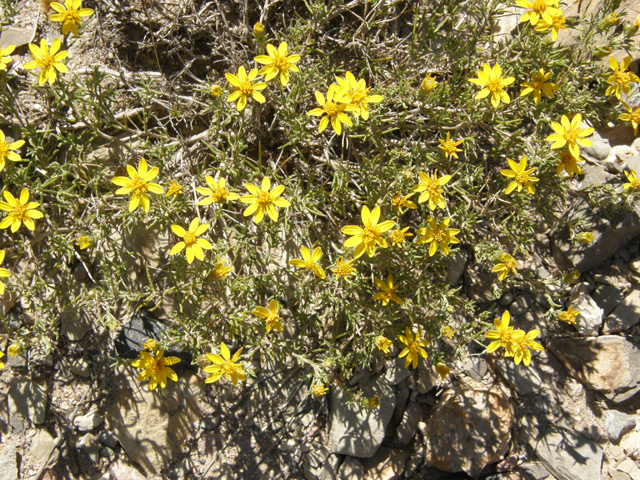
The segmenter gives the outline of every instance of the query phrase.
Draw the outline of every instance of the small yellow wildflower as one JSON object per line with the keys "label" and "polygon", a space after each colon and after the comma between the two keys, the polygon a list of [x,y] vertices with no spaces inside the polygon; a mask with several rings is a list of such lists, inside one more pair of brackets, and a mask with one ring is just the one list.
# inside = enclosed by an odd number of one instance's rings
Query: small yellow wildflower
{"label": "small yellow wildflower", "polygon": [[165,388],[167,383],[167,378],[173,381],[178,381],[177,374],[169,367],[180,362],[180,359],[176,357],[169,357],[163,358],[164,350],[160,349],[156,352],[155,358],[145,351],[139,353],[141,358],[132,362],[132,366],[141,370],[138,381],[143,381],[149,378],[149,390],[152,391],[159,385],[161,388]]}
{"label": "small yellow wildflower", "polygon": [[392,274],[389,274],[386,283],[380,279],[376,278],[374,279],[376,284],[381,291],[374,295],[374,300],[378,300],[382,301],[382,306],[387,306],[391,300],[401,306],[403,305],[403,300],[395,294],[395,293],[399,286],[394,286]]}
{"label": "small yellow wildflower", "polygon": [[524,186],[530,194],[534,194],[535,190],[532,184],[539,181],[540,179],[530,176],[538,168],[536,167],[526,170],[527,162],[526,154],[525,156],[524,154],[519,164],[509,158],[507,160],[511,169],[504,169],[500,171],[502,175],[513,180],[507,187],[505,190],[505,194],[509,194],[517,188],[519,193]]}
{"label": "small yellow wildflower", "polygon": [[315,93],[316,99],[320,107],[307,112],[307,115],[314,116],[322,116],[320,122],[318,132],[324,131],[330,122],[335,132],[340,135],[342,131],[342,124],[353,126],[351,119],[344,112],[353,112],[359,110],[357,106],[351,105],[349,98],[345,90],[340,88],[338,85],[332,84],[328,89],[326,101],[323,95],[317,91]]}
{"label": "small yellow wildflower", "polygon": [[417,185],[412,188],[412,192],[422,192],[418,200],[418,203],[422,203],[429,202],[429,208],[433,211],[437,207],[444,209],[446,205],[443,195],[442,196],[443,190],[441,187],[448,183],[452,177],[451,175],[446,175],[440,178],[437,175],[437,170],[435,170],[432,179],[424,172],[419,172],[419,176],[422,183]]}
{"label": "small yellow wildflower", "polygon": [[620,19],[620,18],[617,12],[612,12],[605,17],[603,21],[604,24],[607,28],[612,26],[616,24]]}
{"label": "small yellow wildflower", "polygon": [[552,74],[551,72],[545,73],[543,68],[541,68],[536,72],[532,73],[531,80],[520,84],[523,89],[520,94],[521,97],[531,94],[533,94],[534,102],[536,105],[540,103],[542,93],[543,94],[550,99],[554,98],[554,91],[559,89],[560,87],[554,83],[546,82],[551,78]]}
{"label": "small yellow wildflower", "polygon": [[212,354],[210,353],[205,355],[206,359],[213,364],[204,368],[204,372],[212,374],[205,379],[205,383],[211,383],[216,382],[224,375],[235,386],[238,380],[245,381],[245,376],[242,364],[238,360],[244,348],[240,348],[231,359],[229,348],[222,342],[220,346],[221,355]]}
{"label": "small yellow wildflower", "polygon": [[12,194],[6,191],[3,194],[6,201],[0,201],[0,211],[10,212],[0,223],[0,229],[11,228],[11,232],[15,233],[24,222],[25,227],[30,230],[35,230],[35,224],[33,220],[41,218],[44,216],[41,212],[35,209],[41,205],[36,202],[28,202],[29,198],[29,191],[24,187],[21,192],[19,200],[15,198]]}
{"label": "small yellow wildflower", "polygon": [[209,228],[209,224],[204,224],[200,225],[197,217],[191,221],[188,232],[178,225],[171,225],[172,232],[183,239],[170,250],[169,255],[174,256],[186,248],[186,255],[187,261],[190,265],[196,257],[200,260],[204,260],[204,254],[203,249],[212,250],[212,245],[208,241],[197,237],[205,233]]}
{"label": "small yellow wildflower", "polygon": [[404,213],[402,209],[404,208],[409,209],[418,209],[415,203],[408,198],[412,197],[415,193],[415,192],[405,196],[402,195],[400,191],[392,198],[392,206],[398,210],[400,214]]}
{"label": "small yellow wildflower", "polygon": [[393,342],[389,339],[383,336],[378,336],[376,339],[376,343],[377,347],[381,352],[385,354],[385,355],[390,353],[390,349],[393,345]]}
{"label": "small yellow wildflower", "polygon": [[354,254],[354,259],[360,258],[366,251],[370,259],[374,255],[378,246],[382,248],[388,248],[388,244],[381,235],[395,226],[395,222],[389,220],[378,224],[380,217],[380,207],[376,206],[371,212],[366,205],[362,207],[361,216],[364,228],[351,225],[342,228],[342,233],[353,236],[344,242],[344,246],[349,248],[356,247]]}
{"label": "small yellow wildflower", "polygon": [[253,29],[253,33],[254,37],[258,40],[262,40],[264,37],[265,29],[262,23],[257,21],[254,25]]}
{"label": "small yellow wildflower", "polygon": [[325,395],[329,390],[323,383],[318,383],[320,384],[313,384],[311,390],[312,396],[315,398],[319,398]]}
{"label": "small yellow wildflower", "polygon": [[336,263],[335,268],[331,270],[336,274],[336,279],[342,277],[346,279],[349,275],[355,275],[356,271],[354,267],[351,266],[354,260],[349,260],[351,261],[344,262],[344,257],[341,257]]}
{"label": "small yellow wildflower", "polygon": [[464,140],[454,141],[450,140],[450,133],[447,131],[446,140],[439,139],[440,144],[439,148],[447,159],[452,156],[457,159],[458,157],[457,153],[464,151],[456,147],[464,142]]}
{"label": "small yellow wildflower", "polygon": [[623,113],[618,116],[619,120],[627,122],[631,122],[634,129],[634,135],[637,135],[638,126],[640,125],[640,104],[633,110],[627,104],[623,104],[627,110],[627,113]]}
{"label": "small yellow wildflower", "polygon": [[540,19],[535,30],[539,32],[545,32],[551,28],[552,41],[556,41],[560,29],[567,31],[566,20],[562,13],[557,13],[552,15],[552,22],[550,23],[545,22],[543,19]]}
{"label": "small yellow wildflower", "polygon": [[[633,190],[640,189],[640,182],[634,169],[633,168],[630,172],[624,171],[624,173],[627,178],[629,182],[624,184],[623,187],[624,190],[631,189]],[[1,225],[0,223],[0,228],[2,228]]]}
{"label": "small yellow wildflower", "polygon": [[443,329],[443,336],[444,336],[450,339],[453,339],[455,335],[455,331],[452,327],[448,326],[445,326]]}
{"label": "small yellow wildflower", "polygon": [[141,159],[137,170],[130,165],[125,166],[129,177],[114,177],[111,182],[120,187],[122,187],[115,192],[117,195],[132,194],[129,205],[129,212],[134,212],[141,204],[145,212],[149,212],[150,202],[146,192],[157,194],[163,194],[164,190],[160,185],[153,183],[148,183],[156,178],[160,169],[156,167],[149,170],[145,159]]}
{"label": "small yellow wildflower", "polygon": [[426,339],[422,339],[423,331],[421,325],[415,337],[415,339],[409,327],[405,327],[405,335],[399,335],[398,340],[406,346],[399,354],[399,358],[404,358],[406,355],[405,368],[409,368],[411,364],[414,370],[418,367],[419,356],[425,359],[429,357],[427,353],[422,347],[428,346],[428,342]]}
{"label": "small yellow wildflower", "polygon": [[56,38],[51,45],[51,49],[49,50],[46,40],[42,39],[39,47],[33,44],[28,45],[34,60],[23,65],[23,68],[28,70],[42,67],[39,77],[39,85],[42,85],[48,81],[52,86],[57,77],[57,72],[64,73],[68,71],[66,65],[60,62],[69,55],[67,50],[59,51],[61,44],[60,39]]}
{"label": "small yellow wildflower", "polygon": [[461,242],[454,236],[461,232],[459,229],[447,229],[450,222],[450,218],[445,219],[438,225],[434,218],[428,217],[429,228],[422,228],[418,229],[418,234],[422,236],[415,241],[418,244],[430,243],[429,251],[429,255],[432,256],[437,252],[438,245],[445,256],[449,254],[449,244],[458,244]]}
{"label": "small yellow wildflower", "polygon": [[10,45],[0,50],[0,71],[7,70],[7,66],[13,61],[9,55],[13,53],[15,49],[15,45]]}
{"label": "small yellow wildflower", "polygon": [[583,129],[580,128],[582,120],[581,114],[576,114],[570,122],[567,116],[563,115],[560,123],[552,122],[552,129],[557,133],[548,136],[546,140],[551,142],[555,142],[550,149],[558,149],[567,145],[570,152],[574,157],[579,158],[579,146],[588,147],[593,145],[591,141],[584,138],[589,136],[594,132],[594,128],[590,127]]}
{"label": "small yellow wildflower", "polygon": [[280,196],[286,188],[282,185],[276,186],[270,192],[271,182],[269,178],[264,177],[260,189],[256,186],[252,184],[246,183],[245,187],[249,193],[239,198],[241,203],[250,204],[243,213],[244,217],[254,215],[254,222],[257,224],[261,222],[264,217],[265,211],[274,223],[278,220],[278,212],[275,207],[289,207],[291,203]]}
{"label": "small yellow wildflower", "polygon": [[[8,278],[11,276],[11,272],[5,268],[0,267],[0,278]],[[5,250],[0,250],[0,265],[4,262],[5,254]],[[0,283],[0,295],[3,295],[5,291],[5,286],[1,281]]]}
{"label": "small yellow wildflower", "polygon": [[230,192],[226,187],[226,183],[224,177],[216,181],[213,177],[205,174],[205,180],[210,188],[206,188],[200,187],[196,188],[196,192],[206,197],[198,202],[197,205],[202,206],[210,205],[215,202],[221,204],[225,202],[239,199],[240,195]]}
{"label": "small yellow wildflower", "polygon": [[12,343],[8,348],[8,356],[10,357],[14,357],[20,354],[22,350],[22,346],[18,343]]}
{"label": "small yellow wildflower", "polygon": [[304,268],[314,273],[318,278],[325,279],[326,275],[324,271],[317,263],[322,256],[322,250],[319,246],[315,248],[312,255],[307,247],[301,245],[300,252],[301,250],[302,259],[293,259],[289,261],[289,264],[298,268]]}
{"label": "small yellow wildflower", "polygon": [[71,31],[76,36],[78,36],[77,25],[81,25],[83,17],[88,17],[94,14],[93,9],[82,8],[82,0],[66,0],[64,5],[57,2],[51,2],[50,7],[57,12],[57,13],[49,17],[51,21],[62,23],[62,31],[63,35],[67,35]]}
{"label": "small yellow wildflower", "polygon": [[265,97],[259,92],[266,88],[267,84],[263,82],[251,83],[258,76],[258,70],[255,68],[250,71],[248,76],[244,67],[240,65],[237,75],[229,73],[225,73],[226,78],[233,90],[227,98],[227,102],[232,102],[237,101],[237,110],[242,111],[246,107],[248,96],[260,103],[265,103]]}
{"label": "small yellow wildflower", "polygon": [[84,236],[79,236],[76,241],[76,245],[82,250],[85,250],[91,247],[93,243],[91,239],[91,238]]}
{"label": "small yellow wildflower", "polygon": [[25,143],[24,140],[18,140],[17,142],[9,143],[6,140],[4,132],[0,129],[0,172],[5,168],[6,159],[14,162],[21,160],[21,156],[15,151],[22,147]]}
{"label": "small yellow wildflower", "polygon": [[510,98],[508,94],[504,89],[515,81],[514,77],[503,78],[500,65],[496,64],[493,68],[485,63],[483,67],[483,71],[477,71],[478,78],[468,80],[476,85],[484,87],[474,98],[481,99],[491,95],[491,103],[494,108],[498,107],[501,101],[506,104],[510,103]]}
{"label": "small yellow wildflower", "polygon": [[493,340],[487,348],[487,353],[492,353],[500,347],[504,347],[507,352],[506,356],[513,356],[515,348],[514,342],[524,336],[524,331],[520,330],[514,330],[514,327],[509,326],[510,320],[510,312],[505,310],[501,319],[494,319],[494,324],[495,330],[488,331],[485,335],[486,338]]}
{"label": "small yellow wildflower", "polygon": [[346,72],[345,77],[336,77],[337,82],[343,90],[349,103],[357,108],[353,111],[356,116],[360,115],[364,121],[368,120],[369,116],[368,103],[380,103],[384,98],[380,95],[368,95],[369,88],[366,87],[366,83],[364,79],[356,80],[351,72]]}
{"label": "small yellow wildflower", "polygon": [[299,70],[295,64],[301,59],[300,55],[287,55],[287,46],[286,42],[282,42],[277,50],[273,45],[269,44],[266,47],[268,55],[259,55],[253,59],[258,63],[265,66],[260,69],[258,75],[265,75],[265,81],[267,82],[279,75],[282,86],[286,86],[289,81],[289,71],[298,72]]}
{"label": "small yellow wildflower", "polygon": [[142,345],[145,350],[151,351],[155,351],[157,348],[157,344],[156,340],[149,338],[142,344]]}
{"label": "small yellow wildflower", "polygon": [[448,375],[450,375],[450,370],[446,365],[444,362],[438,362],[436,365],[436,370],[437,372],[440,376],[443,381],[445,380]]}
{"label": "small yellow wildflower", "polygon": [[406,243],[405,237],[412,236],[414,235],[406,232],[411,228],[407,227],[403,229],[398,228],[390,234],[390,239],[392,246],[400,246]]}
{"label": "small yellow wildflower", "polygon": [[223,90],[218,84],[211,86],[210,90],[210,94],[214,97],[218,97],[222,95],[223,91]]}
{"label": "small yellow wildflower", "polygon": [[521,362],[527,367],[531,362],[531,354],[530,350],[542,351],[544,349],[542,345],[533,340],[540,334],[540,330],[533,330],[514,340],[514,363],[518,366]]}
{"label": "small yellow wildflower", "polygon": [[266,332],[269,333],[273,329],[279,332],[283,331],[282,330],[282,326],[280,321],[279,312],[279,306],[276,301],[272,299],[269,303],[269,309],[258,305],[252,313],[254,315],[265,320]]}
{"label": "small yellow wildflower", "polygon": [[559,319],[562,321],[566,322],[566,323],[575,325],[576,323],[575,319],[580,313],[580,312],[573,309],[573,305],[572,307],[571,305],[567,311],[562,311],[559,315]]}
{"label": "small yellow wildflower", "polygon": [[380,404],[380,397],[378,396],[371,396],[373,397],[368,397],[362,400],[362,405],[361,403],[362,408],[368,409],[370,410],[374,409],[379,408]]}
{"label": "small yellow wildflower", "polygon": [[640,15],[638,15],[638,18],[637,16],[635,23],[634,21],[633,27],[638,28],[640,28]]}
{"label": "small yellow wildflower", "polygon": [[629,83],[636,83],[640,80],[638,76],[627,70],[631,64],[632,58],[630,55],[623,60],[619,66],[615,58],[611,57],[609,59],[609,63],[612,73],[607,79],[607,83],[610,84],[605,93],[606,96],[615,95],[620,101],[622,92],[629,94]]}
{"label": "small yellow wildflower", "polygon": [[[4,369],[5,365],[1,360],[0,362],[0,370],[3,369]],[[0,351],[0,358],[4,357],[4,353]]]}
{"label": "small yellow wildflower", "polygon": [[418,93],[422,96],[424,96],[436,88],[438,84],[436,78],[431,76],[431,73],[427,73],[425,77],[421,83]]}
{"label": "small yellow wildflower", "polygon": [[215,279],[220,279],[228,276],[230,272],[234,270],[234,266],[226,266],[225,260],[221,255],[217,260],[213,273]]}
{"label": "small yellow wildflower", "polygon": [[580,232],[576,237],[578,242],[582,243],[583,244],[588,244],[592,242],[593,242],[594,238],[595,238],[593,233],[589,232]]}
{"label": "small yellow wildflower", "polygon": [[501,281],[505,280],[510,273],[517,274],[517,263],[515,259],[508,253],[503,253],[500,257],[501,262],[492,268],[492,272],[499,274],[498,278]]}
{"label": "small yellow wildflower", "polygon": [[165,195],[166,196],[171,196],[175,197],[181,194],[183,190],[183,187],[173,180],[170,180],[170,184]]}
{"label": "small yellow wildflower", "polygon": [[535,0],[531,1],[525,0],[516,0],[516,4],[521,7],[529,10],[522,15],[519,22],[529,22],[535,28],[542,19],[546,24],[551,24],[553,20],[551,16],[563,13],[554,5],[557,5],[557,0]]}
{"label": "small yellow wildflower", "polygon": [[580,158],[576,158],[568,152],[561,152],[557,155],[559,156],[556,171],[559,175],[562,171],[566,171],[569,177],[573,177],[575,174],[579,175],[583,174],[581,168],[577,162],[583,162],[584,160]]}

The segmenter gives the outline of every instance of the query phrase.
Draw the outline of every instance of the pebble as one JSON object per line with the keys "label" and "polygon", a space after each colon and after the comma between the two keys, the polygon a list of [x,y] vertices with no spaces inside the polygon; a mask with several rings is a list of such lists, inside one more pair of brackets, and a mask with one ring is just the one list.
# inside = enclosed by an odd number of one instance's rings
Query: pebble
{"label": "pebble", "polygon": [[95,411],[94,411],[82,416],[76,417],[74,420],[74,424],[79,432],[86,432],[90,431],[99,426],[103,422],[103,418]]}
{"label": "pebble", "polygon": [[80,358],[81,359],[75,359],[71,364],[70,368],[70,372],[75,375],[85,378],[89,378],[91,373],[89,364],[84,359]]}
{"label": "pebble", "polygon": [[99,442],[113,449],[114,448],[118,445],[118,441],[114,435],[110,432],[106,430],[102,430],[98,435],[98,438]]}
{"label": "pebble", "polygon": [[513,301],[513,296],[510,292],[506,292],[500,297],[499,301],[500,305],[506,306],[511,304]]}
{"label": "pebble", "polygon": [[536,273],[539,279],[545,279],[549,277],[550,276],[550,272],[544,267],[543,268],[542,266],[537,269]]}

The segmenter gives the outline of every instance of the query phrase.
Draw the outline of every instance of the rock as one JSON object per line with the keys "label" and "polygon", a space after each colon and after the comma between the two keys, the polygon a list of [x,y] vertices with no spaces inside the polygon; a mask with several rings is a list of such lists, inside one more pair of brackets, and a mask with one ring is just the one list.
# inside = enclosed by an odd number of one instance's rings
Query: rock
{"label": "rock", "polygon": [[504,42],[508,41],[513,33],[518,27],[521,14],[515,6],[504,6],[503,9],[505,14],[494,17],[492,22],[491,29],[492,36],[500,42]]}
{"label": "rock", "polygon": [[603,309],[603,315],[606,316],[610,314],[623,300],[624,296],[618,288],[604,284],[598,287],[592,294],[593,299],[599,307]]}
{"label": "rock", "polygon": [[318,446],[318,448],[314,448],[306,455],[305,460],[312,468],[318,468],[324,463],[331,453],[327,448],[322,445]]}
{"label": "rock", "polygon": [[531,295],[524,295],[517,298],[510,306],[509,311],[512,316],[518,316],[523,314],[527,312],[533,303]]}
{"label": "rock", "polygon": [[492,286],[497,277],[494,273],[478,272],[470,268],[467,271],[471,282],[468,291],[469,298],[475,302],[482,303],[491,302],[495,300],[494,298]]}
{"label": "rock", "polygon": [[109,459],[112,459],[115,455],[115,453],[111,448],[107,447],[102,447],[99,452],[99,454],[101,457],[105,457]]}
{"label": "rock", "polygon": [[405,464],[404,473],[405,478],[412,478],[418,471],[424,460],[426,452],[423,444],[418,451],[411,455]]}
{"label": "rock", "polygon": [[584,175],[574,177],[574,178],[571,182],[576,190],[584,190],[590,187],[608,184],[617,183],[619,182],[619,176],[607,172],[601,164],[592,165],[588,163],[581,166]]}
{"label": "rock", "polygon": [[60,454],[58,450],[55,447],[55,441],[52,435],[44,429],[39,429],[33,438],[29,447],[29,449],[34,458],[41,464],[48,460],[47,464],[52,465],[56,463]]}
{"label": "rock", "polygon": [[544,387],[541,376],[534,361],[527,368],[522,365],[515,365],[512,357],[506,358],[502,357],[494,358],[493,363],[501,375],[516,391],[520,395],[525,395],[534,393],[539,394]]}
{"label": "rock", "polygon": [[619,175],[625,170],[627,159],[637,154],[637,151],[633,148],[627,145],[619,145],[614,147],[613,147],[610,153],[604,161],[603,164],[604,168],[609,172],[614,174]]}
{"label": "rock", "polygon": [[415,435],[418,422],[422,419],[423,413],[422,407],[419,403],[409,402],[404,414],[402,421],[398,427],[396,441],[401,446],[405,446],[409,444]]}
{"label": "rock", "polygon": [[356,406],[347,405],[345,394],[338,388],[331,389],[329,404],[330,417],[329,422],[329,436],[328,447],[333,453],[365,458],[370,457],[375,453],[385,436],[385,430],[395,409],[396,398],[392,389],[382,377],[372,378],[370,384],[361,387],[366,396],[380,396],[380,407],[373,409],[360,409]]}
{"label": "rock", "polygon": [[113,449],[114,448],[118,445],[118,442],[115,436],[110,432],[106,430],[103,430],[99,432],[98,436],[98,440],[103,444]]}
{"label": "rock", "polygon": [[479,383],[483,379],[486,374],[488,370],[488,364],[484,358],[479,357],[477,358],[470,358],[465,362],[463,366],[463,370],[472,378]]}
{"label": "rock", "polygon": [[445,390],[433,409],[427,425],[425,439],[427,452],[426,464],[449,472],[463,471],[476,478],[487,464],[499,461],[508,451],[511,439],[511,430],[513,419],[508,396],[499,389],[468,379],[463,382],[454,382],[452,388]]}
{"label": "rock", "polygon": [[620,248],[617,253],[624,261],[629,262],[631,261],[630,252],[625,248]]}
{"label": "rock", "polygon": [[121,460],[117,460],[109,466],[108,471],[101,477],[97,480],[145,480],[144,476],[134,468]]}
{"label": "rock", "polygon": [[91,374],[90,367],[88,363],[84,359],[80,358],[81,359],[74,359],[70,366],[70,370],[72,374],[85,378],[89,378]]}
{"label": "rock", "polygon": [[573,308],[580,313],[576,318],[576,327],[580,335],[587,336],[597,336],[602,323],[603,311],[591,297],[587,292],[587,289],[584,284],[578,284],[572,289],[571,303]]}
{"label": "rock", "polygon": [[0,450],[0,477],[4,480],[18,480],[17,456],[16,447],[11,443],[3,443],[2,447]]}
{"label": "rock", "polygon": [[346,457],[339,469],[338,474],[338,478],[341,480],[362,480],[364,473],[364,469],[362,465],[358,459],[353,457]]}
{"label": "rock", "polygon": [[[86,163],[95,164],[99,165],[101,168],[108,167],[113,167],[119,165],[122,158],[128,157],[129,155],[128,151],[120,144],[115,141],[104,146],[98,148],[89,153],[86,158]],[[130,147],[134,149],[139,147],[139,141],[130,142]]]}
{"label": "rock", "polygon": [[549,471],[539,462],[531,462],[522,465],[517,468],[516,472],[521,474],[521,478],[528,480],[551,480]]}
{"label": "rock", "polygon": [[10,45],[14,45],[18,48],[29,44],[33,32],[29,29],[22,29],[11,27],[9,27],[1,31],[0,40],[0,49],[4,48]]}
{"label": "rock", "polygon": [[629,266],[632,271],[636,273],[640,273],[640,256],[639,258],[635,258],[634,260],[630,262]]}
{"label": "rock", "polygon": [[415,390],[422,394],[426,393],[442,384],[442,380],[440,376],[434,369],[434,368],[421,361],[418,366],[418,379],[415,386]]}
{"label": "rock", "polygon": [[468,252],[463,249],[459,249],[449,256],[445,257],[444,262],[448,266],[445,278],[445,282],[450,286],[456,286],[464,273],[468,258]]}
{"label": "rock", "polygon": [[498,301],[500,305],[505,306],[506,306],[510,305],[513,301],[513,296],[514,295],[509,292],[505,292]]}
{"label": "rock", "polygon": [[95,410],[85,415],[76,417],[73,422],[77,429],[81,432],[88,432],[92,430],[102,424],[103,419]]}
{"label": "rock", "polygon": [[330,454],[324,464],[318,468],[314,469],[307,463],[304,464],[305,477],[310,480],[338,480],[338,471],[340,464],[340,458],[336,455]]}
{"label": "rock", "polygon": [[3,358],[7,367],[11,367],[12,370],[18,371],[22,373],[26,373],[27,366],[27,362],[25,357],[21,354],[20,354],[13,357],[7,356]]}
{"label": "rock", "polygon": [[383,446],[377,451],[373,457],[367,459],[362,462],[365,471],[364,476],[364,480],[394,480],[400,478],[404,470],[406,461],[410,453],[402,450],[388,448]]}
{"label": "rock", "polygon": [[99,456],[100,446],[96,436],[90,433],[87,433],[77,442],[76,447],[86,455],[93,463],[97,463],[99,460]]}
{"label": "rock", "polygon": [[616,336],[601,336],[596,338],[561,338],[549,339],[547,343],[548,348],[555,353],[564,365],[569,374],[580,381],[589,389],[611,393],[613,402],[620,403],[626,395],[633,395],[637,389],[640,382],[640,350],[631,342],[622,337]]}
{"label": "rock", "polygon": [[396,385],[400,383],[406,379],[411,373],[409,369],[405,368],[404,369],[405,359],[396,357],[395,359],[387,361],[387,367],[385,377],[386,381],[391,385]]}
{"label": "rock", "polygon": [[616,470],[609,469],[609,475],[611,479],[612,480],[632,480],[630,476],[626,473]]}
{"label": "rock", "polygon": [[600,445],[583,437],[579,437],[569,431],[557,429],[552,427],[544,435],[536,447],[536,455],[548,471],[558,480],[599,479],[601,474],[603,450]]}
{"label": "rock", "polygon": [[540,266],[536,271],[536,275],[537,275],[539,279],[543,280],[551,276],[550,272],[543,266]]}
{"label": "rock", "polygon": [[60,326],[62,335],[65,335],[70,341],[75,342],[82,340],[87,333],[95,329],[96,326],[91,315],[84,307],[81,307],[76,309],[63,311],[60,315]]}
{"label": "rock", "polygon": [[637,324],[640,320],[640,284],[634,284],[621,303],[615,308],[611,314],[606,317],[603,330],[604,334],[614,333],[626,330]]}
{"label": "rock", "polygon": [[605,424],[610,441],[617,444],[622,436],[629,431],[635,428],[636,424],[635,418],[622,412],[614,410],[607,410],[605,413]]}
{"label": "rock", "polygon": [[598,161],[599,160],[605,160],[610,154],[612,149],[608,139],[604,138],[596,131],[588,139],[592,141],[593,145],[588,147],[582,147],[580,151],[583,156],[590,159]]}
{"label": "rock", "polygon": [[10,417],[10,421],[15,433],[21,433],[26,427],[25,421],[29,420],[35,424],[42,424],[45,420],[45,416],[48,396],[45,386],[42,386],[25,377],[19,376],[13,378],[8,393],[8,398]]}
{"label": "rock", "polygon": [[220,423],[220,419],[219,415],[209,415],[200,420],[199,427],[200,428],[206,431],[211,431],[216,429]]}

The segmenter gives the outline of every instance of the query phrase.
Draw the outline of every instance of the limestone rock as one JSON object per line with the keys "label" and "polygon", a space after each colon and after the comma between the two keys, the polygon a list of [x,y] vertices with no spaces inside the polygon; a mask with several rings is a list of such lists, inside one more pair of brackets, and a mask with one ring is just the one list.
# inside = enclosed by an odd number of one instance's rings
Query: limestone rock
{"label": "limestone rock", "polygon": [[576,318],[576,327],[580,335],[587,336],[597,336],[602,323],[603,311],[591,297],[588,293],[584,284],[578,284],[573,288],[571,299],[572,308],[580,313]]}
{"label": "limestone rock", "polygon": [[40,385],[26,377],[20,376],[13,378],[8,393],[8,398],[10,417],[10,422],[15,432],[22,432],[26,426],[24,421],[29,420],[35,424],[42,424],[45,420],[45,415],[48,397],[46,387]]}
{"label": "limestone rock", "polygon": [[624,296],[620,290],[613,286],[602,284],[591,295],[593,299],[599,307],[603,309],[603,315],[606,316],[610,314],[623,300]]}
{"label": "limestone rock", "polygon": [[603,334],[614,333],[626,330],[638,323],[640,320],[640,284],[634,284],[623,300],[605,320]]}
{"label": "limestone rock", "polygon": [[536,454],[547,470],[558,480],[599,479],[601,474],[603,450],[600,445],[585,438],[577,436],[569,431],[552,428],[545,434],[536,447]]}
{"label": "limestone rock", "polygon": [[533,393],[539,394],[544,387],[541,376],[534,361],[527,367],[523,368],[523,365],[515,365],[513,358],[506,358],[502,357],[494,358],[493,363],[502,376],[516,391],[520,395],[525,395]]}
{"label": "limestone rock", "polygon": [[29,44],[33,32],[29,29],[21,29],[13,27],[9,27],[5,30],[2,30],[0,37],[0,49],[1,49],[10,45],[14,45],[18,48]]}
{"label": "limestone rock", "polygon": [[456,286],[463,275],[467,262],[469,256],[467,251],[463,249],[459,249],[449,256],[445,257],[444,261],[448,268],[445,277],[445,282],[450,286]]}
{"label": "limestone rock", "polygon": [[84,453],[93,463],[97,463],[99,459],[100,446],[96,436],[90,433],[87,433],[80,439],[76,445],[78,449]]}
{"label": "limestone rock", "polygon": [[396,357],[395,359],[387,361],[387,367],[385,377],[387,381],[390,385],[396,385],[400,383],[406,379],[411,373],[410,369],[404,368],[405,359]]}
{"label": "limestone rock", "polygon": [[84,307],[77,308],[79,309],[66,310],[60,313],[60,326],[62,335],[65,335],[70,341],[77,342],[83,339],[86,334],[95,329],[95,324],[91,315]]}
{"label": "limestone rock", "polygon": [[594,145],[587,147],[581,147],[581,154],[585,157],[597,161],[603,161],[610,155],[612,148],[608,139],[602,137],[597,131],[593,131],[595,132],[588,138]]}
{"label": "limestone rock", "polygon": [[409,456],[409,452],[396,449],[391,449],[387,447],[381,447],[374,456],[363,461],[362,463],[365,470],[364,476],[364,480],[398,480],[404,471],[406,461]]}
{"label": "limestone rock", "polygon": [[605,413],[605,424],[610,441],[614,443],[618,443],[623,435],[636,427],[636,421],[634,417],[619,411],[613,410],[607,410]]}
{"label": "limestone rock", "polygon": [[499,389],[481,384],[472,380],[454,383],[452,388],[446,390],[434,407],[427,425],[426,437],[427,451],[426,464],[450,472],[464,471],[473,477],[477,476],[487,464],[497,462],[507,453],[511,439],[512,413],[507,395]]}
{"label": "limestone rock", "polygon": [[18,480],[17,455],[15,446],[11,443],[4,443],[0,449],[0,477],[4,480]]}
{"label": "limestone rock", "polygon": [[41,464],[49,459],[49,464],[55,464],[59,456],[59,451],[55,448],[54,443],[55,441],[52,435],[44,429],[39,429],[35,436],[33,438],[29,447],[29,449],[34,458]]}
{"label": "limestone rock", "polygon": [[490,302],[495,301],[492,288],[494,281],[497,277],[496,274],[484,272],[477,272],[470,268],[467,271],[471,284],[468,291],[468,295],[470,299],[478,303]]}
{"label": "limestone rock", "polygon": [[70,367],[70,372],[75,375],[80,376],[84,378],[89,378],[91,374],[90,366],[84,359],[80,358],[72,361]]}
{"label": "limestone rock", "polygon": [[422,407],[419,403],[409,402],[403,416],[402,421],[398,427],[396,440],[399,445],[404,446],[408,445],[415,435],[418,422],[422,419],[423,413]]}
{"label": "limestone rock", "polygon": [[351,457],[346,457],[339,469],[338,474],[338,478],[341,480],[362,480],[364,475],[364,470],[363,466],[357,458]]}
{"label": "limestone rock", "polygon": [[433,388],[438,387],[442,384],[442,380],[439,374],[435,371],[434,367],[431,366],[422,361],[420,361],[418,365],[418,379],[415,386],[415,390],[422,394],[426,393],[433,389]]}
{"label": "limestone rock", "polygon": [[78,431],[83,432],[88,432],[99,426],[103,421],[102,417],[95,411],[76,417],[73,422]]}

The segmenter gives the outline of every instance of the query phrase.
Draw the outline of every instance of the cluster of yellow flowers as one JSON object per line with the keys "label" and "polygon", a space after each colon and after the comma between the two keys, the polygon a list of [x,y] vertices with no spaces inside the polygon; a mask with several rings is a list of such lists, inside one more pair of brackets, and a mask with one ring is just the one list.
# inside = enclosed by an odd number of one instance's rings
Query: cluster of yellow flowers
{"label": "cluster of yellow flowers", "polygon": [[522,363],[527,366],[531,363],[531,350],[541,351],[545,349],[534,340],[540,334],[540,330],[533,330],[526,333],[522,330],[509,326],[510,320],[510,315],[508,311],[504,311],[501,319],[496,318],[494,321],[495,330],[490,330],[485,334],[486,338],[493,340],[487,348],[487,353],[492,353],[502,346],[505,350],[505,357],[513,357],[516,365]]}

